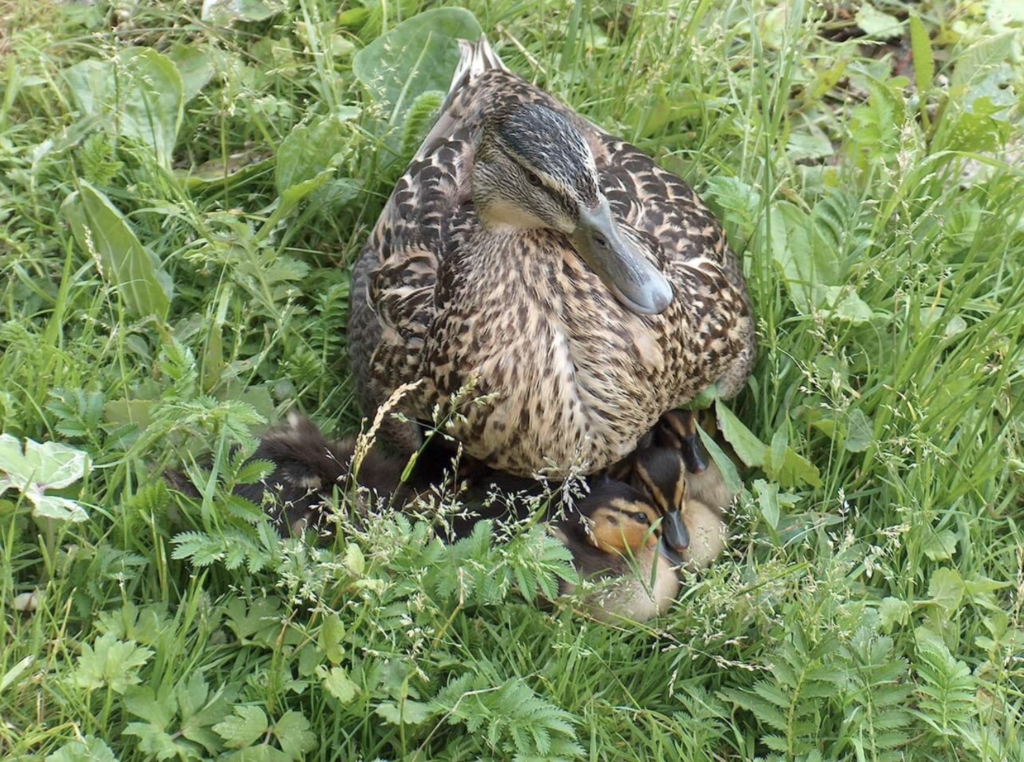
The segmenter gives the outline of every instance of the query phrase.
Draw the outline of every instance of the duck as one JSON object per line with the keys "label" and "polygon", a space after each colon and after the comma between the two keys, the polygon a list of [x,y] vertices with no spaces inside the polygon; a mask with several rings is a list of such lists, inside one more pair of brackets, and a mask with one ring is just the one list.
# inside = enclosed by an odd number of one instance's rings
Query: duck
{"label": "duck", "polygon": [[[727,508],[733,503],[737,493],[730,489],[718,464],[708,456],[697,431],[699,414],[690,410],[672,410],[662,415],[653,431],[653,445],[674,450],[680,454],[685,464],[688,493],[692,499],[720,510]],[[713,435],[717,427],[713,414],[703,415],[706,423],[704,429]],[[723,450],[729,455],[728,447],[723,442]]]}
{"label": "duck", "polygon": [[651,446],[637,452],[633,465],[632,485],[653,503],[662,519],[662,538],[670,559],[675,560],[678,568],[693,571],[705,570],[721,553],[725,546],[727,531],[721,507],[693,494],[690,485],[692,475],[689,471],[687,461],[679,449],[666,447]]}
{"label": "duck", "polygon": [[462,56],[437,120],[397,184],[352,269],[348,342],[350,364],[365,416],[394,408],[381,430],[390,447],[401,454],[417,451],[436,411],[453,411],[444,431],[462,444],[466,454],[497,470],[526,478],[541,475],[554,479],[595,474],[628,456],[664,411],[682,406],[714,382],[726,400],[741,391],[751,371],[756,350],[753,310],[739,260],[728,247],[720,224],[688,185],[633,146],[609,134],[507,68],[483,36],[477,42],[459,41]]}
{"label": "duck", "polygon": [[[625,483],[609,478],[602,478],[593,484],[589,494],[566,516],[550,522],[547,530],[571,552],[574,565],[581,579],[599,583],[599,589],[585,596],[582,611],[595,620],[607,623],[625,619],[641,623],[665,613],[678,594],[680,582],[668,556],[661,551],[659,522],[661,518],[656,508],[640,491]],[[562,596],[572,596],[578,587],[573,583],[561,581],[559,591]]]}

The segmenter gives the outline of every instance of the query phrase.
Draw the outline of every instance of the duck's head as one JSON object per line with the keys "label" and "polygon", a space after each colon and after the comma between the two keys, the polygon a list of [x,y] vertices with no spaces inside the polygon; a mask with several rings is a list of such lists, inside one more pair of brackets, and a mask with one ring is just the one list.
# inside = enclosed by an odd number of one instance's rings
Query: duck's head
{"label": "duck's head", "polygon": [[585,137],[565,116],[540,104],[518,104],[488,116],[474,157],[473,180],[474,205],[484,225],[551,229],[567,235],[582,258],[624,307],[637,314],[660,314],[672,302],[673,292],[668,280],[645,257],[638,243],[623,231],[612,215],[608,200],[601,191],[600,180],[593,153]]}
{"label": "duck's head", "polygon": [[676,553],[684,552],[690,545],[690,537],[684,518],[687,500],[686,466],[680,451],[663,447],[648,447],[637,452],[633,468],[633,482],[635,487],[649,495],[662,519],[662,531],[667,548]]}
{"label": "duck's head", "polygon": [[658,544],[660,534],[658,511],[640,492],[626,484],[609,479],[599,482],[593,486],[589,495],[578,507],[585,530],[587,542],[605,553],[623,555],[634,554],[646,548],[652,548]]}
{"label": "duck's head", "polygon": [[693,411],[683,410],[673,410],[664,414],[657,423],[655,440],[659,446],[675,450],[681,454],[687,471],[692,474],[700,474],[708,468],[707,454],[700,440],[698,429],[697,415]]}

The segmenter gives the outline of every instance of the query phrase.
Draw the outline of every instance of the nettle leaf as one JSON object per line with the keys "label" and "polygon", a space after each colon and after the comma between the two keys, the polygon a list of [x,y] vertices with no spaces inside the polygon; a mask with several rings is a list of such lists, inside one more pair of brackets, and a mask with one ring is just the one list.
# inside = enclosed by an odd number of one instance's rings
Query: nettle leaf
{"label": "nettle leaf", "polygon": [[46,757],[46,762],[117,762],[116,756],[103,740],[87,735],[80,741],[71,741]]}
{"label": "nettle leaf", "polygon": [[235,707],[235,713],[221,722],[214,725],[213,729],[225,742],[229,747],[236,748],[248,747],[267,732],[269,725],[266,714],[260,707],[254,706]]}
{"label": "nettle leaf", "polygon": [[70,224],[75,237],[81,247],[93,257],[104,279],[118,290],[128,310],[139,316],[153,315],[162,321],[166,318],[173,295],[173,284],[158,257],[150,250],[141,244],[126,219],[102,192],[82,180],[78,182],[80,190],[71,193],[61,206],[62,215]]}
{"label": "nettle leaf", "polygon": [[414,100],[422,93],[432,90],[447,91],[454,71],[460,59],[459,49],[456,43],[458,39],[477,40],[483,32],[473,14],[466,10],[457,8],[438,8],[423,12],[401,23],[359,51],[353,59],[353,72],[375,100],[388,110],[387,118],[390,124],[398,124]]}
{"label": "nettle leaf", "polygon": [[154,653],[151,649],[136,646],[134,641],[120,641],[110,632],[95,641],[95,645],[83,644],[75,674],[75,684],[87,690],[94,690],[106,687],[118,694],[123,694],[132,686],[141,682],[138,673]]}
{"label": "nettle leaf", "polygon": [[26,438],[23,451],[19,439],[4,433],[0,438],[0,493],[13,488],[21,492],[34,506],[33,514],[38,517],[76,522],[87,521],[88,513],[74,500],[44,494],[49,489],[62,489],[81,479],[88,473],[90,466],[87,453],[57,442],[38,443]]}

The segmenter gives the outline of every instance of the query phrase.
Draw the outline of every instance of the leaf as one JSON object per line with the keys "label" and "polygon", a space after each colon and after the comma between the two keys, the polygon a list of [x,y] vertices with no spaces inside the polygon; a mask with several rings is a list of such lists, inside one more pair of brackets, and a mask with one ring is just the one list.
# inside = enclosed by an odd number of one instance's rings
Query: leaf
{"label": "leaf", "polygon": [[124,734],[139,737],[138,750],[159,760],[171,759],[182,754],[186,750],[174,742],[175,738],[165,731],[151,724],[133,722],[127,724]]}
{"label": "leaf", "polygon": [[111,633],[107,633],[97,640],[93,646],[84,643],[74,675],[76,685],[87,690],[93,690],[106,687],[118,694],[124,694],[129,687],[140,683],[138,672],[148,661],[153,654],[153,650],[136,646],[133,641],[120,641]]}
{"label": "leaf", "polygon": [[956,551],[957,541],[956,535],[951,531],[947,529],[936,531],[929,527],[924,527],[922,534],[922,550],[929,559],[933,561],[949,560]]}
{"label": "leaf", "polygon": [[298,711],[287,711],[275,725],[273,732],[285,754],[292,760],[302,759],[306,753],[316,748],[316,736],[309,730],[310,726],[309,721]]}
{"label": "leaf", "polygon": [[698,426],[697,431],[703,444],[722,473],[728,489],[733,493],[739,493],[742,489],[742,481],[733,462],[712,437]]}
{"label": "leaf", "polygon": [[317,644],[319,648],[334,665],[340,663],[344,657],[344,651],[342,644],[345,634],[345,629],[338,614],[332,614],[326,618],[321,626],[318,636]]}
{"label": "leaf", "polygon": [[333,174],[334,169],[326,169],[318,174],[313,178],[292,186],[280,194],[277,207],[255,236],[257,240],[263,239],[307,196],[322,187]]}
{"label": "leaf", "polygon": [[64,76],[81,111],[87,116],[99,116],[112,134],[137,140],[152,148],[158,164],[169,170],[183,111],[183,89],[182,80],[173,62],[151,48],[136,47],[120,50],[114,59],[107,61],[86,60],[65,70]]}
{"label": "leaf", "polygon": [[960,605],[965,591],[964,583],[960,575],[955,569],[944,567],[935,571],[930,580],[928,591],[930,602],[938,606],[947,617],[952,615]]}
{"label": "leaf", "polygon": [[421,94],[430,90],[447,91],[461,55],[455,40],[462,39],[476,41],[483,32],[472,13],[461,8],[436,8],[421,13],[401,23],[359,51],[353,59],[353,72],[375,100],[385,106],[388,112],[387,121],[394,126],[400,122],[409,106]]}
{"label": "leaf", "polygon": [[949,95],[952,102],[957,103],[965,99],[970,89],[986,78],[993,69],[1009,59],[1013,51],[1014,31],[985,38],[971,46],[957,59],[949,87]]}
{"label": "leaf", "polygon": [[104,194],[84,181],[80,181],[80,190],[70,194],[62,204],[61,211],[70,224],[80,246],[93,256],[104,279],[118,290],[128,310],[142,317],[152,315],[161,320],[166,319],[173,296],[172,282],[156,255],[141,244],[125,219]]}
{"label": "leaf", "polygon": [[344,562],[346,567],[352,575],[359,577],[363,576],[365,569],[365,560],[361,548],[353,543],[349,543],[346,548]]}
{"label": "leaf", "polygon": [[401,711],[395,702],[383,702],[376,707],[375,713],[387,722],[393,725],[399,725],[403,724],[412,725],[420,724],[426,720],[433,714],[430,705],[410,699],[405,699],[401,704]]}
{"label": "leaf", "polygon": [[41,444],[26,438],[23,452],[19,440],[8,434],[2,434],[0,438],[0,494],[11,488],[19,490],[34,506],[33,514],[45,518],[78,522],[86,521],[89,515],[75,500],[43,494],[49,489],[62,489],[84,477],[91,467],[86,453],[61,443],[49,442]]}
{"label": "leaf", "polygon": [[716,417],[723,436],[746,466],[751,467],[760,467],[764,465],[768,449],[736,416],[721,399],[716,399]]}
{"label": "leaf", "polygon": [[919,16],[915,13],[911,13],[909,20],[911,46],[916,89],[921,93],[925,93],[931,89],[934,73],[934,58],[930,38]]}
{"label": "leaf", "polygon": [[895,624],[905,624],[909,620],[910,608],[909,604],[902,600],[894,597],[886,597],[882,602],[879,608],[879,620],[882,627],[886,632],[890,632]]}
{"label": "leaf", "polygon": [[189,102],[209,83],[215,72],[212,58],[209,52],[197,44],[187,44],[175,43],[168,52],[168,57],[176,67],[182,82],[182,97],[183,103]]}
{"label": "leaf", "polygon": [[761,513],[767,525],[773,530],[777,529],[780,517],[780,509],[778,497],[779,491],[779,484],[770,484],[761,478],[754,481],[754,490],[757,495]]}
{"label": "leaf", "polygon": [[236,21],[263,21],[287,9],[287,0],[204,0],[201,12],[201,19],[206,22],[218,26],[226,26]]}
{"label": "leaf", "polygon": [[333,667],[328,671],[322,667],[317,672],[321,676],[323,686],[328,692],[343,704],[351,702],[359,691],[359,686],[350,679],[345,669],[341,667]]}
{"label": "leaf", "polygon": [[863,2],[855,16],[855,20],[859,28],[869,36],[878,39],[887,39],[902,36],[902,22],[894,17],[877,9],[868,2]]}
{"label": "leaf", "polygon": [[56,751],[46,756],[45,762],[117,762],[117,759],[111,750],[103,740],[87,735],[80,741],[72,741],[66,744]]}
{"label": "leaf", "polygon": [[330,165],[331,159],[351,145],[351,133],[343,127],[343,123],[358,116],[358,110],[344,112],[340,115],[332,114],[304,125],[297,125],[281,143],[277,151],[275,181],[278,193],[282,194],[290,188],[315,177]]}
{"label": "leaf", "polygon": [[853,408],[847,418],[847,433],[844,446],[848,452],[863,452],[868,448],[873,440],[873,429],[870,419],[858,408]]}
{"label": "leaf", "polygon": [[256,740],[265,734],[269,726],[266,715],[260,707],[254,706],[241,706],[235,708],[235,713],[221,722],[213,726],[213,730],[222,738],[229,747],[240,748],[251,746]]}

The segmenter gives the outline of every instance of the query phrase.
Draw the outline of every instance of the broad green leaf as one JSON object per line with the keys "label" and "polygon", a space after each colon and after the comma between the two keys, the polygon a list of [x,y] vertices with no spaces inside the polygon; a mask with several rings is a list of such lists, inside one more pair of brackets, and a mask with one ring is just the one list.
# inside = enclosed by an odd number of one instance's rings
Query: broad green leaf
{"label": "broad green leaf", "polygon": [[292,760],[303,759],[305,754],[316,748],[316,737],[310,730],[310,725],[308,721],[299,711],[288,711],[275,724],[273,732],[284,753]]}
{"label": "broad green leaf", "polygon": [[365,559],[360,547],[353,543],[349,543],[346,548],[344,561],[346,567],[350,573],[357,577],[363,576],[365,569]]}
{"label": "broad green leaf", "polygon": [[961,102],[968,94],[970,89],[983,80],[993,69],[1009,59],[1013,51],[1014,31],[985,38],[973,45],[957,58],[950,82],[949,93],[951,100],[954,104]]}
{"label": "broad green leaf", "polygon": [[846,450],[850,452],[863,452],[868,448],[873,440],[873,428],[870,420],[859,408],[855,408],[850,411],[846,421],[847,427],[847,433],[844,445]]}
{"label": "broad green leaf", "polygon": [[170,277],[163,269],[156,255],[140,243],[126,220],[104,194],[84,181],[80,181],[80,190],[68,195],[60,210],[70,224],[80,246],[93,256],[104,279],[119,291],[127,308],[138,316],[152,315],[163,321],[167,316],[173,294],[173,288]]}
{"label": "broad green leaf", "polygon": [[910,610],[910,606],[903,600],[893,597],[886,597],[882,602],[879,608],[879,621],[884,631],[890,632],[895,624],[904,624],[909,620]]}
{"label": "broad green leaf", "polygon": [[31,667],[35,660],[35,656],[30,655],[25,657],[8,670],[0,679],[0,694],[7,690],[18,683],[20,678],[29,667]]}
{"label": "broad green leaf", "polygon": [[321,676],[323,686],[328,692],[343,704],[351,702],[359,691],[359,686],[349,678],[345,669],[341,667],[332,667],[329,671],[321,666],[316,673]]}
{"label": "broad green leaf", "polygon": [[46,756],[45,762],[117,762],[117,759],[111,750],[103,740],[90,736],[85,736],[83,741],[73,741],[69,742],[56,751]]}
{"label": "broad green leaf", "polygon": [[922,550],[931,561],[949,560],[956,552],[957,540],[956,535],[948,529],[937,531],[927,526],[922,529],[921,544]]}
{"label": "broad green leaf", "polygon": [[930,597],[930,602],[938,606],[948,618],[954,613],[961,603],[965,590],[965,586],[960,574],[955,569],[943,567],[934,572],[929,583],[928,593]]}
{"label": "broad green leaf", "polygon": [[263,21],[287,9],[288,3],[284,0],[204,0],[201,12],[201,19],[205,22],[219,26],[226,26],[236,21]]}
{"label": "broad green leaf", "polygon": [[314,177],[291,187],[280,194],[278,205],[269,218],[260,229],[256,235],[257,240],[263,239],[307,196],[322,187],[333,175],[334,169],[326,169]]}
{"label": "broad green leaf", "polygon": [[214,731],[221,736],[229,747],[240,748],[251,746],[255,741],[265,734],[269,726],[266,715],[260,707],[254,706],[241,706],[235,708],[235,713],[221,722],[213,726]]}
{"label": "broad green leaf", "polygon": [[754,490],[758,498],[758,502],[761,514],[768,526],[773,530],[777,529],[780,518],[780,507],[778,498],[779,488],[778,484],[770,484],[761,478],[754,481]]}
{"label": "broad green leaf", "polygon": [[712,437],[701,428],[697,426],[697,431],[706,449],[722,472],[724,479],[729,490],[734,493],[739,493],[742,489],[742,482],[733,462]]}
{"label": "broad green leaf", "polygon": [[297,125],[281,143],[277,151],[275,181],[278,193],[282,194],[291,188],[315,177],[330,166],[331,160],[335,155],[346,150],[351,144],[351,131],[344,126],[344,122],[358,115],[357,111],[353,113],[347,112],[342,115],[329,115],[305,125]]}
{"label": "broad green leaf", "polygon": [[188,103],[205,87],[212,78],[215,72],[212,56],[208,50],[197,44],[187,44],[175,43],[168,52],[168,57],[176,67],[182,82],[182,98],[184,103]]}
{"label": "broad green leaf", "polygon": [[24,452],[18,439],[4,433],[0,438],[0,493],[12,488],[22,493],[33,505],[33,515],[43,518],[79,522],[87,520],[88,514],[76,501],[66,498],[44,494],[49,489],[62,489],[83,478],[90,468],[88,457],[86,453],[61,443],[49,442],[41,444],[29,439],[25,439]]}
{"label": "broad green leaf", "polygon": [[911,13],[909,20],[911,45],[916,86],[918,91],[923,94],[930,90],[934,74],[934,58],[930,39],[928,33],[919,17],[916,13]]}
{"label": "broad green leaf", "polygon": [[476,41],[483,32],[471,12],[458,8],[436,8],[419,14],[401,23],[359,51],[353,59],[353,72],[376,101],[386,107],[386,118],[392,126],[398,124],[408,108],[420,94],[430,90],[447,91],[460,56],[456,40],[461,39]]}
{"label": "broad green leaf", "polygon": [[81,110],[85,115],[101,117],[111,133],[137,140],[151,147],[158,163],[169,170],[183,111],[183,89],[182,80],[173,62],[151,48],[123,48],[113,59],[106,61],[86,60],[65,70],[64,75]]}
{"label": "broad green leaf", "polygon": [[878,39],[887,39],[902,36],[902,22],[894,17],[877,9],[870,2],[863,2],[855,15],[856,25],[869,36]]}
{"label": "broad green leaf", "polygon": [[768,449],[735,415],[722,400],[718,399],[716,403],[716,413],[718,424],[723,436],[746,466],[751,467],[760,467],[764,465]]}
{"label": "broad green leaf", "polygon": [[165,731],[150,724],[133,722],[126,726],[124,734],[138,737],[138,750],[160,761],[179,757],[186,752],[186,748],[177,744],[174,737]]}

